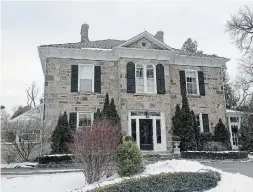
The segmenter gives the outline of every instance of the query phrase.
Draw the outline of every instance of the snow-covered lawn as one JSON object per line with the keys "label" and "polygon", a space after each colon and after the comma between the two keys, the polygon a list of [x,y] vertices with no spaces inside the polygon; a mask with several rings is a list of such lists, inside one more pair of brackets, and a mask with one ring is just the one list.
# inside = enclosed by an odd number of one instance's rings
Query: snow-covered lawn
{"label": "snow-covered lawn", "polygon": [[30,168],[37,167],[38,163],[36,162],[24,162],[22,163],[15,163],[5,164],[1,164],[1,168]]}
{"label": "snow-covered lawn", "polygon": [[[107,181],[104,181],[99,184],[92,185],[88,185],[84,186],[84,177],[82,173],[60,173],[56,174],[44,175],[39,175],[24,177],[20,176],[15,178],[1,178],[2,188],[2,192],[18,192],[22,191],[27,192],[64,192],[68,191],[77,192],[83,192],[87,190],[87,189],[91,189],[99,185],[104,185],[119,182],[123,180],[115,175]],[[185,160],[169,160],[167,161],[163,161],[147,166],[145,172],[140,176],[146,176],[152,174],[157,174],[163,172],[176,172],[185,171],[189,172],[204,171],[207,169],[210,169],[221,173],[222,178],[217,187],[213,189],[209,190],[209,192],[222,192],[226,191],[233,192],[253,192],[253,179],[249,177],[239,174],[227,173],[214,168],[205,166],[197,162]]]}

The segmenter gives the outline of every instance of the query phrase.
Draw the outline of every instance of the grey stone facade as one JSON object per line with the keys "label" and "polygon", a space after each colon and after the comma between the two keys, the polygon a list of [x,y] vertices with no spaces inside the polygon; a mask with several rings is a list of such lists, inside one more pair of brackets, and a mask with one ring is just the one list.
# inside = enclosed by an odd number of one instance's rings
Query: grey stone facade
{"label": "grey stone facade", "polygon": [[[166,142],[170,141],[172,133],[171,129],[172,123],[172,118],[174,114],[176,104],[180,104],[182,99],[180,89],[179,70],[191,69],[203,71],[205,78],[205,96],[188,96],[190,106],[196,114],[205,113],[209,115],[210,127],[212,132],[220,117],[225,122],[225,101],[222,87],[223,85],[221,71],[221,67],[229,60],[225,58],[204,55],[203,57],[197,56],[188,56],[184,54],[182,56],[159,40],[156,41],[145,32],[135,37],[139,39],[132,38],[127,46],[125,40],[123,46],[116,45],[116,47],[107,51],[79,49],[65,48],[59,48],[59,45],[43,46],[39,47],[39,52],[45,77],[44,101],[45,105],[45,120],[52,131],[55,127],[60,113],[67,111],[67,113],[74,112],[95,112],[97,108],[102,109],[105,95],[107,92],[111,98],[114,98],[117,109],[121,119],[122,132],[128,134],[129,111],[134,110],[157,110],[163,112],[165,121],[166,135]],[[127,93],[126,66],[128,62],[136,63],[141,62],[145,64],[151,63],[155,65],[160,64],[164,65],[165,84],[166,94],[147,94]],[[91,64],[101,66],[101,93],[70,93],[71,77],[71,65],[77,65],[80,64]],[[139,42],[144,40],[148,43],[148,47],[143,48]],[[88,44],[78,45],[85,46]]]}

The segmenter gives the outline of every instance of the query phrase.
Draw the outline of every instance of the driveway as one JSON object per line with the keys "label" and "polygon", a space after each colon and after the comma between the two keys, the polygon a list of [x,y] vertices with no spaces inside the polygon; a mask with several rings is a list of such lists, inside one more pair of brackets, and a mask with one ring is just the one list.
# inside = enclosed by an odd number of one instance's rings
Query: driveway
{"label": "driveway", "polygon": [[226,172],[236,173],[240,173],[242,174],[253,178],[253,161],[248,161],[250,162],[203,162],[202,164],[206,165],[207,166],[211,166],[215,168],[219,169]]}

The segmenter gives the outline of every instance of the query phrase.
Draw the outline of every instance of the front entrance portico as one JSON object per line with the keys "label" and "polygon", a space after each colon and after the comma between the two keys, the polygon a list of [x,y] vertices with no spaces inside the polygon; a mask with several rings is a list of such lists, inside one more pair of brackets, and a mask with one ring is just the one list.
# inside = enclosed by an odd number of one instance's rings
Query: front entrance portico
{"label": "front entrance portico", "polygon": [[167,150],[166,145],[166,139],[165,122],[163,113],[158,111],[130,111],[129,114],[128,123],[129,131],[129,135],[132,136],[137,145],[139,146],[141,150],[146,151],[165,151]]}

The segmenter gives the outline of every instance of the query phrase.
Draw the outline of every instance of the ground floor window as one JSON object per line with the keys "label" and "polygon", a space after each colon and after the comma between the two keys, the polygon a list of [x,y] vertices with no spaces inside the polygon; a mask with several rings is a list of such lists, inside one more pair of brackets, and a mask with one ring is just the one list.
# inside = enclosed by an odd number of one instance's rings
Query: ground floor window
{"label": "ground floor window", "polygon": [[232,135],[232,143],[233,145],[238,146],[238,126],[236,125],[231,125]]}
{"label": "ground floor window", "polygon": [[40,130],[33,130],[31,131],[26,131],[22,132],[19,136],[19,142],[40,142]]}
{"label": "ground floor window", "polygon": [[78,129],[79,129],[91,126],[93,122],[93,113],[89,112],[79,112],[78,115]]}
{"label": "ground floor window", "polygon": [[157,143],[161,143],[161,121],[162,120],[158,119],[156,121],[156,131],[157,139]]}

